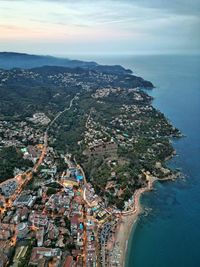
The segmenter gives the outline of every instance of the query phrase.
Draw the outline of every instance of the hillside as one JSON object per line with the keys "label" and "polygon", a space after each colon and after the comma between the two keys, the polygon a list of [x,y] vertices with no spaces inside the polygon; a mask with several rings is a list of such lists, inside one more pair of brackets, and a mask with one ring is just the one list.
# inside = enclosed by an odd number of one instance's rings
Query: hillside
{"label": "hillside", "polygon": [[89,62],[78,60],[73,60],[66,58],[61,58],[49,56],[36,55],[32,55],[23,53],[7,52],[0,52],[0,68],[5,69],[19,68],[28,69],[37,67],[41,67],[46,65],[51,66],[59,66],[71,68],[75,68],[79,67],[85,69],[94,70],[106,73],[123,74],[130,74],[133,73],[129,70],[127,70],[122,67],[118,65],[110,66],[104,65],[100,65],[95,62]]}
{"label": "hillside", "polygon": [[153,87],[152,83],[136,76],[127,74],[124,75],[110,74],[93,70],[88,70],[81,68],[71,68],[50,66],[38,67],[40,68],[25,69],[0,70],[0,118],[7,118],[11,117],[17,119],[21,117],[31,116],[34,112],[39,111],[47,112],[51,116],[62,109],[68,102],[70,98],[74,96],[77,92],[86,91],[91,91],[102,88],[111,87],[135,88],[138,87]]}

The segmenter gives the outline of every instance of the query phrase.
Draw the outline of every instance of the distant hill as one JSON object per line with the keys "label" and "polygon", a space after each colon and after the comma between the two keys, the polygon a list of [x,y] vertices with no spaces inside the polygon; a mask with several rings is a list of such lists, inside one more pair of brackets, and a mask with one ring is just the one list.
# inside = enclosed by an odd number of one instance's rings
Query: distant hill
{"label": "distant hill", "polygon": [[84,95],[90,95],[98,89],[107,88],[125,88],[129,89],[138,88],[153,88],[152,83],[134,75],[126,74],[119,74],[107,73],[102,75],[102,71],[90,70],[78,67],[76,68],[72,68],[60,66],[43,66],[29,69],[14,68],[9,70],[0,69],[0,120],[4,119],[9,120],[14,118],[16,120],[30,117],[35,113],[39,111],[43,112],[50,117],[53,116],[66,107],[69,103],[69,99],[76,95],[76,93],[80,93]]}
{"label": "distant hill", "polygon": [[75,68],[79,67],[84,69],[95,70],[101,72],[107,73],[122,74],[130,74],[133,72],[130,70],[128,70],[119,65],[110,66],[106,65],[100,65],[93,61],[89,62],[77,60],[72,60],[65,58],[61,58],[49,56],[33,55],[28,54],[24,53],[6,52],[0,52],[0,68],[5,69],[19,68],[28,69],[38,67],[47,66],[59,66],[71,68]]}

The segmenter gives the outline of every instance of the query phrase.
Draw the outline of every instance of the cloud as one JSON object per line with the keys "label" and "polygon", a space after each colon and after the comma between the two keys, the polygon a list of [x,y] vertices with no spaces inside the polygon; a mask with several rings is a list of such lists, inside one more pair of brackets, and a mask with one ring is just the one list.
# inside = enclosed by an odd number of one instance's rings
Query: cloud
{"label": "cloud", "polygon": [[[145,51],[151,49],[163,51],[167,48],[178,51],[179,48],[196,49],[200,41],[199,33],[200,20],[198,15],[199,11],[199,1],[173,0],[174,1],[158,0],[96,0],[97,1],[86,0],[0,0],[0,24],[4,26],[4,40],[9,39],[13,36],[18,39],[23,37],[23,42],[26,42],[26,36],[30,40],[32,35],[41,47],[45,42],[44,38],[48,38],[49,42],[58,47],[64,47],[64,43],[67,43],[68,49],[74,50],[77,46],[77,50],[84,49],[89,52],[93,49],[105,51],[115,50],[116,52],[121,50],[125,51],[129,50],[135,51],[141,49]],[[7,46],[12,44],[8,41]],[[26,29],[23,32],[24,24]]]}
{"label": "cloud", "polygon": [[136,0],[137,4],[148,7],[153,8],[161,9],[169,12],[175,14],[195,15],[199,15],[200,13],[200,1],[198,0],[189,0],[191,1],[185,0],[175,0],[171,1],[159,0],[154,0],[150,1],[146,0]]}
{"label": "cloud", "polygon": [[[165,10],[173,13],[182,14],[199,14],[200,12],[200,1],[198,0],[174,0],[172,1],[162,0],[113,0],[99,0],[95,1],[95,6],[97,3],[104,4],[102,5],[107,4],[117,5],[123,3],[131,6],[135,6],[135,5],[149,8],[153,8]],[[77,1],[71,0],[0,0],[0,2],[37,2],[41,2],[58,3],[67,5],[70,4],[75,4],[81,5],[79,4],[91,5],[93,1],[87,0],[75,0]]]}

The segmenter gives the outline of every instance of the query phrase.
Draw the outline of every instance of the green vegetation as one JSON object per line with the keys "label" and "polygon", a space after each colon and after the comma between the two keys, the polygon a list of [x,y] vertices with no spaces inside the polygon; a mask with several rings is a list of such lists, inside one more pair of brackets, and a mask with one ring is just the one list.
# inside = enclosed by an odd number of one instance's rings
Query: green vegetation
{"label": "green vegetation", "polygon": [[48,196],[55,194],[57,191],[57,189],[50,187],[47,189],[46,195],[47,193],[47,197]]}
{"label": "green vegetation", "polygon": [[[28,116],[32,116],[34,112],[42,111],[51,119],[69,106],[70,100],[76,96],[71,109],[67,110],[57,119],[48,132],[50,146],[54,147],[55,151],[62,154],[71,153],[84,168],[87,178],[93,185],[97,193],[104,197],[108,204],[115,205],[122,210],[125,201],[130,198],[136,189],[147,185],[143,171],[150,171],[154,176],[164,177],[163,170],[165,159],[174,153],[168,138],[180,136],[179,131],[171,126],[163,114],[151,106],[152,98],[137,87],[152,87],[151,83],[140,78],[126,73],[109,73],[102,67],[94,71],[84,69],[71,69],[56,67],[43,67],[24,71],[20,70],[0,71],[0,77],[5,81],[0,88],[0,116],[12,120],[24,119]],[[66,165],[63,159],[58,159],[56,163],[59,172],[65,171]],[[48,187],[47,196],[56,193],[56,188]],[[111,140],[114,144],[114,148],[109,148],[106,152],[106,146]],[[100,149],[93,153],[96,148],[94,143],[99,145]],[[117,164],[110,164],[114,159]],[[90,120],[89,128],[87,125],[88,119]],[[11,169],[8,167],[6,172]]]}
{"label": "green vegetation", "polygon": [[2,182],[8,179],[13,177],[13,174],[14,168],[25,169],[32,166],[33,165],[31,161],[23,159],[23,155],[20,150],[19,150],[14,147],[5,147],[0,150],[0,182]]}
{"label": "green vegetation", "polygon": [[18,246],[23,246],[28,247],[26,252],[23,258],[22,257],[19,259],[18,266],[20,267],[24,267],[28,266],[28,265],[30,258],[32,250],[36,243],[34,238],[30,239],[32,240],[26,240],[22,242],[24,243],[20,243],[22,244]]}
{"label": "green vegetation", "polygon": [[[77,161],[83,165],[87,177],[93,185],[97,193],[105,197],[110,205],[115,205],[122,210],[125,201],[127,201],[133,194],[135,190],[146,185],[145,177],[142,171],[149,171],[155,175],[163,176],[160,170],[155,168],[156,162],[161,162],[164,167],[164,160],[173,153],[173,148],[169,141],[169,137],[179,135],[179,131],[171,126],[162,113],[150,106],[151,98],[147,96],[144,92],[136,92],[144,99],[138,103],[134,98],[134,93],[127,93],[123,91],[121,94],[112,94],[107,97],[103,98],[103,103],[91,97],[92,92],[88,93],[83,93],[72,109],[60,118],[52,132],[53,135],[56,140],[54,144],[55,148],[68,151],[75,155]],[[110,135],[118,145],[117,155],[112,154],[110,155],[83,156],[83,151],[87,148],[87,144],[83,142],[84,135],[86,130],[85,125],[89,114],[94,122],[95,130],[101,132],[102,127],[107,128],[107,135],[103,133],[103,138],[110,140]],[[114,166],[109,166],[108,161],[114,157],[119,162]],[[126,106],[134,105],[134,110],[130,109],[124,111],[121,106],[125,104]],[[113,182],[114,186],[106,190],[105,189],[109,181]],[[120,118],[119,123],[112,122],[116,118]],[[116,178],[111,177],[112,172],[116,172]],[[122,141],[118,139],[118,135],[122,136]],[[118,191],[122,190],[119,198]]]}

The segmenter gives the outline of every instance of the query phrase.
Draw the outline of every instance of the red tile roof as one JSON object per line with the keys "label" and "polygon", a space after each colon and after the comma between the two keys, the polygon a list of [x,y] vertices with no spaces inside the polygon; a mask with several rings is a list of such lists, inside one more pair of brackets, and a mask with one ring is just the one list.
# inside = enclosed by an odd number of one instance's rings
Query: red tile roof
{"label": "red tile roof", "polygon": [[71,224],[77,224],[78,226],[79,220],[79,215],[74,215],[71,220]]}
{"label": "red tile roof", "polygon": [[64,264],[63,267],[72,267],[73,261],[73,257],[71,256],[67,256]]}

